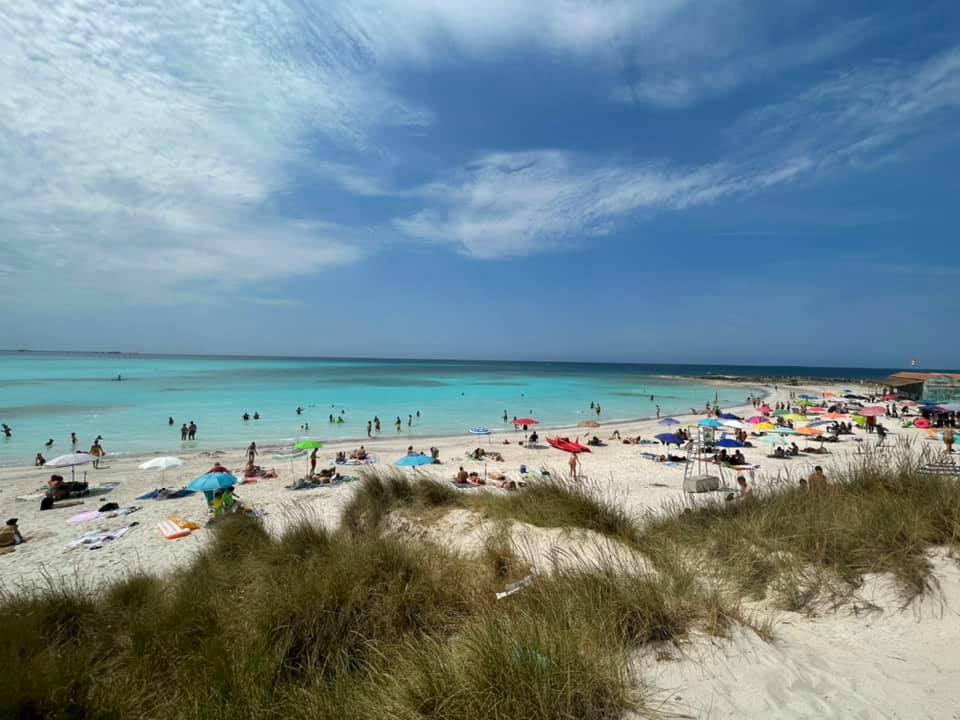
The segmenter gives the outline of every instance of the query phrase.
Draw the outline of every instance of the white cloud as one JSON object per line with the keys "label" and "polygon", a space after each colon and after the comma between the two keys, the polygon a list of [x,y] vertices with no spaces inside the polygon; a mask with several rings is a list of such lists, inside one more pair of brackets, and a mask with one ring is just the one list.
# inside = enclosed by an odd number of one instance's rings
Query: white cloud
{"label": "white cloud", "polygon": [[324,18],[298,2],[144,2],[101,5],[80,0],[8,4],[4,10],[4,48],[0,56],[0,256],[11,256],[15,269],[32,271],[60,263],[118,273],[147,269],[139,285],[158,287],[213,274],[246,282],[303,272],[356,258],[358,251],[334,226],[287,220],[272,207],[275,199],[286,191],[310,141],[320,138],[329,144],[364,151],[370,146],[369,133],[381,124],[422,124],[428,118],[389,95],[368,62],[347,40],[327,33]]}
{"label": "white cloud", "polygon": [[932,144],[957,141],[956,132],[943,132],[960,107],[960,47],[915,65],[887,63],[850,72],[817,85],[794,98],[750,114],[731,131],[725,159],[696,166],[682,166],[666,163],[625,163],[558,150],[491,154],[419,190],[427,200],[425,208],[394,223],[398,230],[411,237],[427,242],[452,244],[469,257],[486,258],[534,254],[583,243],[623,223],[657,212],[676,210],[742,196],[818,174],[882,162],[911,142],[923,141]]}

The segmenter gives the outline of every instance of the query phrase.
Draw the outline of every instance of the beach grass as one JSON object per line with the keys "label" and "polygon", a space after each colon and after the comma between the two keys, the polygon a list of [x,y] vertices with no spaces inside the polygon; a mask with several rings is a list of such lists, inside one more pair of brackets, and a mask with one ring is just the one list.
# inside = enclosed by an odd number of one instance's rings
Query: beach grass
{"label": "beach grass", "polygon": [[825,601],[841,602],[852,596],[868,574],[885,574],[894,579],[905,603],[928,589],[930,577],[929,549],[937,545],[960,551],[960,487],[955,480],[921,474],[920,469],[927,457],[903,446],[885,455],[868,455],[829,470],[829,485],[819,492],[795,481],[762,485],[748,501],[711,503],[688,512],[679,504],[647,519],[637,547],[658,566],[673,565],[681,557],[726,580],[745,596],[760,599],[772,595],[781,608],[792,610],[812,609]]}

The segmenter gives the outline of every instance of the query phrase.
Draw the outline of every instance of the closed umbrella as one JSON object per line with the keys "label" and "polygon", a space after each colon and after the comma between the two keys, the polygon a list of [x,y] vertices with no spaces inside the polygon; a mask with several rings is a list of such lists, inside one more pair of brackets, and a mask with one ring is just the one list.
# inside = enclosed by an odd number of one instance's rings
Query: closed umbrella
{"label": "closed umbrella", "polygon": [[78,452],[59,456],[46,462],[43,467],[55,467],[53,468],[67,467],[71,467],[71,480],[75,480],[75,467],[79,465],[83,465],[93,461],[94,457],[88,453],[84,452]]}

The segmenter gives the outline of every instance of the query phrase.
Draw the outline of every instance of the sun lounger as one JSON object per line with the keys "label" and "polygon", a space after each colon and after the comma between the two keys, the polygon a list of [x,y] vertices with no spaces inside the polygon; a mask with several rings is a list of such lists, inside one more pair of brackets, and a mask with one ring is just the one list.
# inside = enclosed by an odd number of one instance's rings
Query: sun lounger
{"label": "sun lounger", "polygon": [[169,519],[166,519],[158,523],[157,527],[162,536],[168,540],[172,540],[187,536],[191,534],[191,530],[187,528],[182,527]]}
{"label": "sun lounger", "polygon": [[920,473],[925,475],[949,477],[960,477],[960,465],[952,463],[929,463],[920,468]]}

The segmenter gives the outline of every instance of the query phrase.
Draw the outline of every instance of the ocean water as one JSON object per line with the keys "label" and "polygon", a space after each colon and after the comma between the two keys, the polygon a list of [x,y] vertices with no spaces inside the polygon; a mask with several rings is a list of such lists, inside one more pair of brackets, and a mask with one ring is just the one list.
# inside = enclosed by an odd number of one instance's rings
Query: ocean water
{"label": "ocean water", "polygon": [[[718,394],[721,405],[743,404],[751,389],[715,389],[699,381],[660,377],[724,374],[813,375],[812,369],[713,366],[259,358],[0,352],[0,420],[13,428],[12,438],[0,438],[0,464],[30,463],[38,450],[48,458],[70,451],[69,432],[78,434],[78,448],[87,449],[98,434],[108,453],[182,452],[195,449],[237,447],[256,440],[259,444],[284,443],[299,437],[333,440],[366,438],[366,422],[378,414],[383,423],[382,435],[408,437],[464,433],[470,427],[483,425],[495,432],[512,432],[512,425],[502,423],[502,415],[535,417],[545,430],[595,418],[588,405],[595,401],[602,407],[601,422],[654,416],[658,403],[664,415],[699,408]],[[878,377],[886,370],[820,369],[823,377]],[[179,426],[192,420],[198,424],[197,440],[181,443]],[[260,412],[261,420],[243,422],[243,412]],[[329,415],[340,416],[342,411],[345,423],[329,423]],[[400,434],[393,427],[397,416],[403,421]],[[56,442],[50,450],[42,447],[49,437]],[[408,415],[415,415],[412,428],[407,425]]]}

